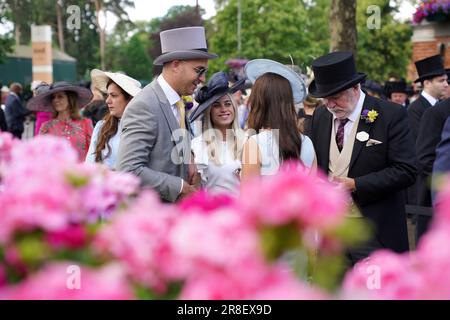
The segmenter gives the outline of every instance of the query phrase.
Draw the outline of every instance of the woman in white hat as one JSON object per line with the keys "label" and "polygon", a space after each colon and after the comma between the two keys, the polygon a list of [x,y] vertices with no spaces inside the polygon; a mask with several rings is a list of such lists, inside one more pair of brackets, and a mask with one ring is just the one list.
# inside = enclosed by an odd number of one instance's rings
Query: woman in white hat
{"label": "woman in white hat", "polygon": [[307,170],[316,169],[315,151],[312,142],[307,136],[300,133],[297,126],[297,117],[294,104],[301,103],[306,97],[306,87],[302,78],[292,69],[275,61],[264,59],[256,59],[249,62],[245,67],[246,76],[253,84],[252,91],[249,99],[250,111],[247,124],[249,129],[255,133],[247,141],[244,145],[241,178],[245,179],[257,175],[272,175],[277,173],[281,163],[287,160],[299,160]]}
{"label": "woman in white hat", "polygon": [[86,161],[90,163],[101,162],[107,165],[110,169],[114,170],[119,146],[121,131],[120,121],[126,107],[133,97],[139,93],[141,89],[140,82],[124,74],[118,73],[105,72],[97,69],[91,71],[92,83],[102,91],[107,93],[106,103],[108,107],[109,111],[102,120],[97,123],[94,129],[93,137],[87,154]]}
{"label": "woman in white hat", "polygon": [[92,93],[88,89],[65,82],[56,82],[50,85],[43,85],[39,88],[43,92],[38,94],[28,101],[27,108],[32,111],[40,111],[53,112],[53,119],[43,123],[40,129],[40,134],[50,134],[67,139],[76,150],[80,161],[84,161],[90,142],[93,128],[91,120],[82,118],[80,114],[80,108],[84,107],[92,98]]}

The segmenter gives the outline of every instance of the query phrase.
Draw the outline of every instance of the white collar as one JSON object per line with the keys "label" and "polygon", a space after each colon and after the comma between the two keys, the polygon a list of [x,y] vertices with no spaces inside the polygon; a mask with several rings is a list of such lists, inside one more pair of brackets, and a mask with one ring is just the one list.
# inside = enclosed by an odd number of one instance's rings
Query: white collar
{"label": "white collar", "polygon": [[[361,115],[362,109],[366,95],[360,88],[359,93],[360,91],[360,96],[356,106],[352,113],[348,116],[348,118],[352,123],[358,122]],[[335,115],[333,115],[333,121],[335,121],[337,119]]]}
{"label": "white collar", "polygon": [[168,83],[164,78],[162,74],[160,74],[157,79],[157,80],[163,91],[170,104],[171,105],[175,105],[181,98],[178,94]]}
{"label": "white collar", "polygon": [[421,93],[421,94],[433,107],[438,101],[439,100],[435,98],[429,94],[428,94],[424,89]]}

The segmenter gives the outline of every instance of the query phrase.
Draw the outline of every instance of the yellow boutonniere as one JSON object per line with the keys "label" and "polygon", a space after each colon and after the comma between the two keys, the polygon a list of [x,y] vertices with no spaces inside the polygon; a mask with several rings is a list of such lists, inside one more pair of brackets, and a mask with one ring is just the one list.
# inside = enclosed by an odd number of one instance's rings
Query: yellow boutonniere
{"label": "yellow boutonniere", "polygon": [[186,96],[182,96],[182,99],[185,105],[186,110],[190,110],[193,106],[193,100],[192,96],[188,95]]}
{"label": "yellow boutonniere", "polygon": [[369,111],[368,109],[364,109],[361,115],[361,118],[365,120],[367,124],[368,123],[372,123],[377,119],[378,115],[379,115],[377,111],[373,109]]}

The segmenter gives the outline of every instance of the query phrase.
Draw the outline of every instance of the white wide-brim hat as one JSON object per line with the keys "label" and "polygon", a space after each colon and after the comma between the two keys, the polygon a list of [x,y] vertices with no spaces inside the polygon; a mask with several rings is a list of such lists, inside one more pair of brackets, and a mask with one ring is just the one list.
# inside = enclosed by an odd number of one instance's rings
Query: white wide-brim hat
{"label": "white wide-brim hat", "polygon": [[103,92],[107,92],[107,85],[110,79],[126,92],[133,97],[137,95],[141,90],[141,83],[137,80],[122,73],[118,73],[108,72],[97,69],[93,69],[91,72],[91,76],[92,84],[96,87]]}
{"label": "white wide-brim hat", "polygon": [[266,73],[274,73],[279,75],[288,80],[291,86],[295,104],[301,103],[305,99],[307,95],[307,91],[306,86],[304,81],[293,69],[278,62],[272,60],[266,59],[254,59],[247,63],[244,69],[246,75],[249,80],[254,84],[257,79],[261,76]]}

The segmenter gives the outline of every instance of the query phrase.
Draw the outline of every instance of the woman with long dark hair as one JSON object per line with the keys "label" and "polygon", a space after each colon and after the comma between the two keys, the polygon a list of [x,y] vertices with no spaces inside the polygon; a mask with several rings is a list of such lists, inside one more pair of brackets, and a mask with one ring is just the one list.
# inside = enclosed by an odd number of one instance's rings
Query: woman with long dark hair
{"label": "woman with long dark hair", "polygon": [[91,73],[92,82],[102,91],[107,92],[107,97],[106,101],[109,111],[102,120],[96,124],[87,156],[85,161],[90,163],[99,162],[103,163],[111,169],[115,170],[115,165],[121,134],[120,121],[126,107],[133,97],[141,90],[139,81],[120,73],[112,73],[94,69]]}
{"label": "woman with long dark hair", "polygon": [[297,117],[294,104],[302,102],[306,96],[305,85],[301,77],[290,68],[272,60],[262,59],[256,59],[248,63],[245,68],[246,75],[254,83],[249,100],[250,111],[247,123],[250,136],[244,146],[242,169],[242,179],[257,175],[271,175],[277,173],[280,165],[283,161],[292,160],[300,161],[309,171],[316,167],[313,144],[309,138],[299,132],[297,124]]}

